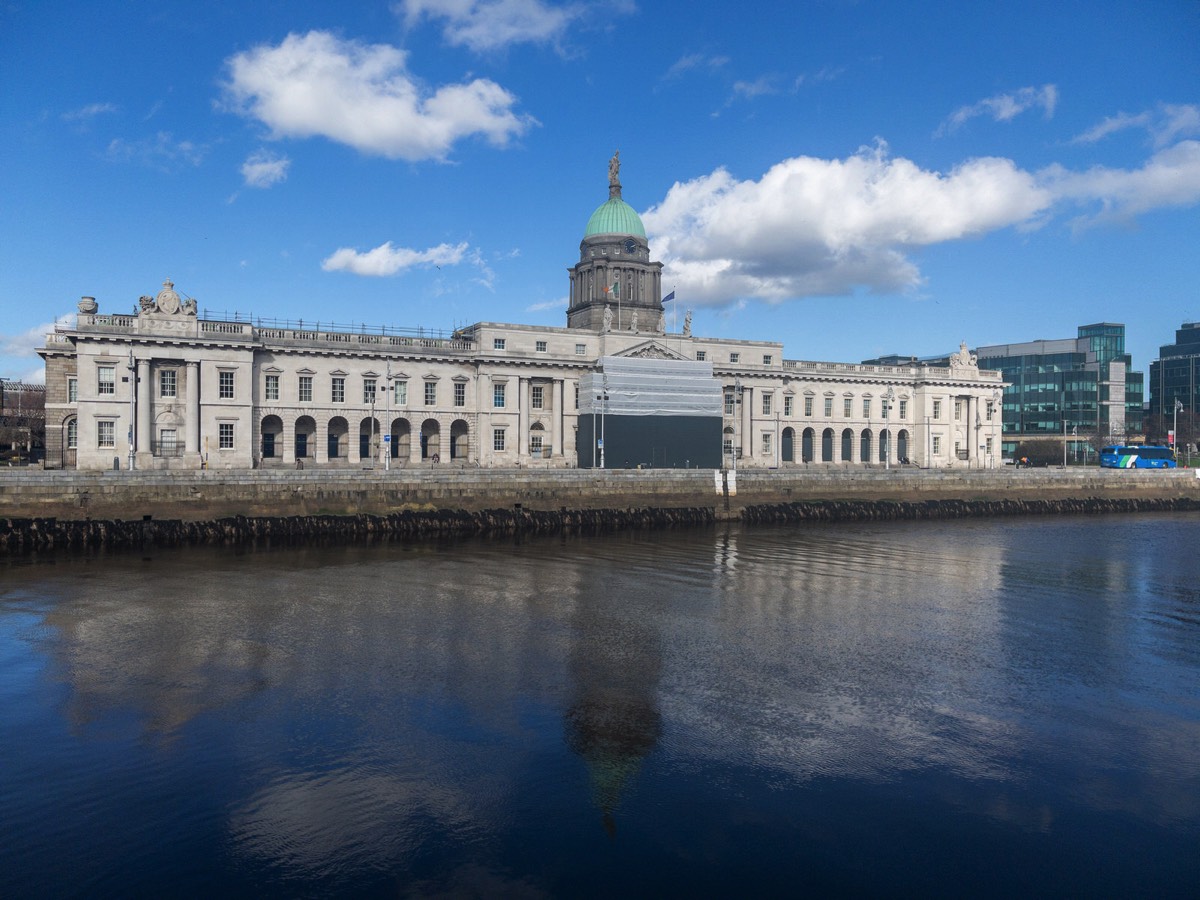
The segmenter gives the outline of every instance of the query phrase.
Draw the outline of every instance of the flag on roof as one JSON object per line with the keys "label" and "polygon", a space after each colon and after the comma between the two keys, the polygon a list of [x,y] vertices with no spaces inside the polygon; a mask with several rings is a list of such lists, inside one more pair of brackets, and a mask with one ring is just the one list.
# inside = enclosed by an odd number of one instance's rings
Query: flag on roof
{"label": "flag on roof", "polygon": [[662,298],[662,303],[664,304],[673,301],[675,298],[675,292],[673,289],[669,294]]}

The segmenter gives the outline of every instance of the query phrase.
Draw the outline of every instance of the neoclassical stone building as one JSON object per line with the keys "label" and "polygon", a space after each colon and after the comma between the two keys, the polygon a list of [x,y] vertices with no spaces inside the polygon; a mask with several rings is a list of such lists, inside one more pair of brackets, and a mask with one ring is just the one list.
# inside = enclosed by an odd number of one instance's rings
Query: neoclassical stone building
{"label": "neoclassical stone building", "polygon": [[[593,453],[576,445],[578,417],[594,415],[604,402],[579,384],[594,384],[607,356],[699,361],[710,365],[724,392],[723,455],[727,465],[747,468],[912,465],[935,468],[986,468],[999,464],[1001,375],[980,369],[964,346],[943,365],[865,365],[787,360],[781,343],[708,338],[692,335],[689,312],[680,331],[669,331],[661,298],[661,263],[653,261],[640,217],[622,198],[617,157],[609,169],[609,197],[588,219],[577,262],[571,269],[566,328],[481,322],[446,334],[386,327],[365,330],[302,322],[228,321],[199,315],[195,301],[181,297],[169,280],[155,296],[143,296],[132,314],[102,313],[93,298],[83,297],[73,324],[56,328],[39,352],[46,362],[46,466],[72,468],[404,467],[441,465],[570,467],[592,465]],[[648,464],[648,460],[608,460],[608,466]]]}

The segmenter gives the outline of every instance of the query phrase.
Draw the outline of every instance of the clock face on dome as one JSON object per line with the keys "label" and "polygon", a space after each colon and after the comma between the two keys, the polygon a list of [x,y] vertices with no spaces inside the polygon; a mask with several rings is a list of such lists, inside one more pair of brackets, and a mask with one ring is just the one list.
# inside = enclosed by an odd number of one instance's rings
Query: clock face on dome
{"label": "clock face on dome", "polygon": [[633,254],[637,248],[637,245],[635,241],[631,239],[627,239],[624,243],[624,248],[625,252],[629,254]]}

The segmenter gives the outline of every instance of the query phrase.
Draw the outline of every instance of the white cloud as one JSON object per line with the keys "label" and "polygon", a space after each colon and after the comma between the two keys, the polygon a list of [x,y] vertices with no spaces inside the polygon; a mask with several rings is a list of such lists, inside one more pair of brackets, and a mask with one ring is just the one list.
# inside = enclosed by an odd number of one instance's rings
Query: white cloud
{"label": "white cloud", "polygon": [[157,169],[172,171],[184,166],[199,166],[207,155],[208,147],[188,140],[177,139],[169,132],[158,132],[154,137],[133,141],[128,141],[118,138],[109,143],[106,153],[108,160],[118,162],[135,162]]}
{"label": "white cloud", "polygon": [[326,271],[346,271],[357,275],[378,277],[389,276],[420,266],[430,266],[457,265],[470,255],[466,242],[453,245],[444,243],[425,250],[415,250],[408,248],[397,248],[389,241],[369,251],[360,252],[350,248],[340,248],[322,262],[322,268]]}
{"label": "white cloud", "polygon": [[325,137],[370,154],[413,161],[445,158],[457,141],[477,134],[499,147],[525,132],[535,120],[512,112],[516,97],[486,78],[427,91],[406,69],[406,53],[394,46],[343,40],[327,32],[314,31],[303,35],[291,34],[279,46],[259,46],[229,58],[226,94],[235,111],[266,124],[274,137]]}
{"label": "white cloud", "polygon": [[997,95],[957,109],[939,127],[936,134],[940,135],[953,131],[970,119],[980,116],[989,116],[996,122],[1008,122],[1027,110],[1040,108],[1044,111],[1046,119],[1053,117],[1059,94],[1055,85],[1047,84],[1040,88],[1028,87],[1022,88],[1012,93]]}
{"label": "white cloud", "polygon": [[643,214],[643,221],[664,264],[664,283],[677,283],[690,304],[723,305],[748,296],[775,302],[797,297],[846,294],[863,287],[881,292],[910,289],[920,284],[920,272],[905,253],[918,247],[980,235],[999,228],[1032,221],[1050,207],[1054,197],[1009,160],[992,158],[971,159],[946,174],[922,170],[909,160],[890,158],[883,144],[838,161],[799,156],[774,165],[759,181],[737,181],[724,169],[672,188],[662,202]]}
{"label": "white cloud", "polygon": [[260,150],[248,157],[241,167],[240,171],[248,187],[267,188],[286,179],[291,160],[286,157],[277,156],[267,151]]}
{"label": "white cloud", "polygon": [[590,8],[581,2],[554,5],[538,0],[402,0],[395,8],[404,15],[406,26],[412,27],[425,18],[444,21],[443,36],[448,43],[455,46],[464,46],[475,52],[491,51],[519,43],[560,44],[572,24],[588,14]]}
{"label": "white cloud", "polygon": [[559,310],[568,308],[570,298],[564,297],[559,299],[532,304],[526,307],[526,312],[539,312]]}
{"label": "white cloud", "polygon": [[119,109],[113,103],[94,103],[83,107],[63,113],[61,117],[64,121],[81,123],[89,121],[100,115],[114,113]]}
{"label": "white cloud", "polygon": [[1132,128],[1145,129],[1156,147],[1164,147],[1182,138],[1200,136],[1200,106],[1162,104],[1154,110],[1133,115],[1122,112],[1108,118],[1072,139],[1071,144],[1088,144],[1095,143],[1115,133]]}
{"label": "white cloud", "polygon": [[725,56],[708,56],[698,53],[683,55],[671,65],[663,76],[663,80],[670,80],[678,78],[690,71],[699,69],[716,70],[728,64],[730,59]]}
{"label": "white cloud", "polygon": [[1040,180],[1061,201],[1091,208],[1099,207],[1098,211],[1086,213],[1072,221],[1078,227],[1125,220],[1158,208],[1184,207],[1200,203],[1200,141],[1184,141],[1155,153],[1142,167],[1133,170],[1117,169],[1099,166],[1080,172],[1071,172],[1059,166],[1052,166],[1040,173]]}
{"label": "white cloud", "polygon": [[0,374],[28,383],[44,383],[44,363],[37,357],[36,348],[44,345],[46,335],[52,333],[57,325],[70,325],[73,320],[73,315],[63,315],[56,321],[36,325],[23,332],[15,334],[0,333]]}

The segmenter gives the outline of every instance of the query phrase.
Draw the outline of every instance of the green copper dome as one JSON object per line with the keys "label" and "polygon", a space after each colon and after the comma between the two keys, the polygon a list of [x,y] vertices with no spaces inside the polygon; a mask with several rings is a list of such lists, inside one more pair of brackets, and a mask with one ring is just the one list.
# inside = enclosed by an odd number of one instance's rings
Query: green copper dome
{"label": "green copper dome", "polygon": [[594,211],[589,220],[585,232],[585,237],[603,234],[627,234],[645,238],[645,231],[642,221],[634,209],[621,199],[614,197],[605,202]]}

